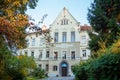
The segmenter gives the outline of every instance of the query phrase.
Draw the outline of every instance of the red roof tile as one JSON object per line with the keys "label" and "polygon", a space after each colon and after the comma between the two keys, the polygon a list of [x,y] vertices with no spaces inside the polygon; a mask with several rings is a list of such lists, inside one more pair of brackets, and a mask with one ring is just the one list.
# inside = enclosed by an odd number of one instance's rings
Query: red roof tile
{"label": "red roof tile", "polygon": [[92,29],[92,27],[87,25],[83,25],[85,26],[81,26],[81,31],[91,31]]}

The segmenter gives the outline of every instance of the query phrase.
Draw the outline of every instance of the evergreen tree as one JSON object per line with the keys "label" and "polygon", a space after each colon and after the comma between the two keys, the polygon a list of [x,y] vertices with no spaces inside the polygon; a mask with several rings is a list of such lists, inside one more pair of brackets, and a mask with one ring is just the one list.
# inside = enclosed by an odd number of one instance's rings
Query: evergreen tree
{"label": "evergreen tree", "polygon": [[[94,1],[91,5],[91,7],[87,10],[89,10],[88,17],[88,19],[95,32],[96,32],[100,35],[96,35],[96,36],[91,38],[90,45],[89,44],[91,50],[95,51],[99,50],[100,47],[95,47],[98,46],[98,40],[99,42],[102,38],[102,41],[107,41],[106,43],[106,47],[110,46],[117,38],[119,36],[118,33],[120,33],[120,27],[119,22],[120,16],[119,18],[120,12],[120,0],[94,0]],[[90,34],[92,35],[91,32]],[[97,41],[94,40],[96,39]]]}

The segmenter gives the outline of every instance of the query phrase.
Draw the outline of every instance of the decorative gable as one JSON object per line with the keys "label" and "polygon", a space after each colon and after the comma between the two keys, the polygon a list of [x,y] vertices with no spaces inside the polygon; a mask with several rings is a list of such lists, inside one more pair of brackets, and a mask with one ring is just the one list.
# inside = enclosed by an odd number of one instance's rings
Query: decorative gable
{"label": "decorative gable", "polygon": [[64,7],[55,20],[51,25],[63,25],[74,24],[78,24],[78,21],[72,16],[68,10]]}

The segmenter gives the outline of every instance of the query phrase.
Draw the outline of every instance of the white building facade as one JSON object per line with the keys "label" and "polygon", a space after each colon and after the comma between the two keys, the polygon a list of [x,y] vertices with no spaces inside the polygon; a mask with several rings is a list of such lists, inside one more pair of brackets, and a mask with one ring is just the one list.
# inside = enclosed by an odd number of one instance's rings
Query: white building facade
{"label": "white building facade", "polygon": [[82,26],[80,26],[79,22],[72,16],[66,8],[63,8],[63,9],[59,14],[55,20],[50,26],[50,34],[53,39],[52,44],[48,48],[46,44],[45,45],[44,35],[40,35],[38,32],[30,33],[26,38],[28,47],[24,49],[20,50],[19,49],[19,54],[25,54],[29,56],[32,56],[35,60],[38,66],[39,67],[46,70],[48,76],[74,76],[71,70],[71,67],[76,64],[78,64],[81,60],[85,60],[89,58],[90,54],[90,50],[88,48],[88,42],[90,39],[88,34],[87,31],[91,30],[91,27],[86,25]]}

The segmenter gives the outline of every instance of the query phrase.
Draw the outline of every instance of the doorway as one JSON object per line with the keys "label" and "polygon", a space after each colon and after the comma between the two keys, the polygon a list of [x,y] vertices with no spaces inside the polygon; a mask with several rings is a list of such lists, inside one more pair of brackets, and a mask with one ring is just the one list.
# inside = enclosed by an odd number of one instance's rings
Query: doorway
{"label": "doorway", "polygon": [[61,72],[61,76],[63,76],[64,77],[68,75],[68,66],[67,62],[62,62],[60,66],[61,70],[60,68]]}

